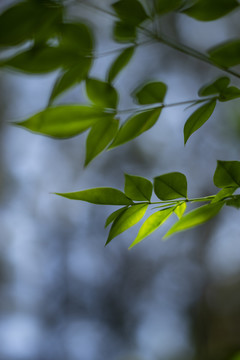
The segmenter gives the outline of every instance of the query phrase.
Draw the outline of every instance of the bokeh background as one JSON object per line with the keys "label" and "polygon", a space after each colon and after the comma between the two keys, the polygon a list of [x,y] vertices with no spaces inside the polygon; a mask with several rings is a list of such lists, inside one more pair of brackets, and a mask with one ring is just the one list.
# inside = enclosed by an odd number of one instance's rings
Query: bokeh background
{"label": "bokeh background", "polygon": [[[113,240],[108,247],[104,247],[108,231],[103,227],[106,217],[115,209],[65,199],[55,196],[51,192],[68,192],[93,187],[108,186],[124,189],[124,172],[149,178],[171,171],[181,171],[187,175],[190,197],[203,196],[217,192],[212,180],[217,160],[240,160],[240,114],[239,99],[219,105],[210,120],[183,145],[183,125],[192,110],[179,107],[164,109],[158,122],[151,130],[125,145],[102,154],[84,170],[84,162],[86,134],[60,141],[37,135],[9,125],[9,121],[23,119],[46,106],[57,72],[40,76],[35,76],[0,70],[0,148],[0,359],[5,360],[222,360],[237,359],[240,348],[240,230],[239,211],[233,208],[226,208],[214,219],[198,228],[176,235],[165,242],[160,239],[171,224],[171,220],[131,251],[126,250],[138,231],[135,227]],[[120,109],[134,107],[129,93],[142,82],[155,79],[168,84],[167,103],[197,98],[197,92],[200,86],[223,74],[221,71],[160,44],[152,44],[138,48],[132,61],[116,80],[116,86],[120,93]],[[238,36],[240,31],[239,11],[223,19],[206,23],[198,22],[184,15],[167,15],[161,19],[160,27],[174,39],[202,51],[221,41]],[[97,53],[101,54],[119,47],[110,37],[114,18],[91,7],[88,1],[77,1],[67,1],[69,18],[79,19],[91,24],[95,35]],[[79,85],[60,97],[56,103],[87,103],[83,85]],[[117,54],[111,54],[97,59],[90,75],[104,80],[107,68]],[[94,2],[107,10],[111,1]],[[12,1],[1,1],[1,11],[11,5]],[[239,82],[232,78],[233,84],[239,87]]]}

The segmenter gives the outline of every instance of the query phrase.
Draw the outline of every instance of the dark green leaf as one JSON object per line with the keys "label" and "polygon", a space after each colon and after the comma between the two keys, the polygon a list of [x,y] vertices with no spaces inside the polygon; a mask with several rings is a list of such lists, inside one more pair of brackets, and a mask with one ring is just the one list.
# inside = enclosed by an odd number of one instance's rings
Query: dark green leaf
{"label": "dark green leaf", "polygon": [[208,52],[211,60],[217,64],[222,66],[225,67],[231,67],[240,64],[240,40],[238,39],[236,40],[232,40],[222,43],[221,44],[209,49]]}
{"label": "dark green leaf", "polygon": [[140,200],[146,201],[150,201],[151,200],[152,190],[152,183],[147,179],[142,177],[126,174],[125,175],[125,188],[124,190],[126,195],[133,200],[142,201]]}
{"label": "dark green leaf", "polygon": [[211,203],[215,203],[216,202],[221,201],[227,198],[233,194],[237,188],[238,187],[226,187],[222,189],[215,195],[215,196],[211,202]]}
{"label": "dark green leaf", "polygon": [[191,7],[184,11],[184,13],[198,20],[203,21],[211,21],[215,20],[224,16],[239,6],[237,0],[198,0],[198,1],[194,3]]}
{"label": "dark green leaf", "polygon": [[139,231],[139,232],[136,238],[129,248],[131,248],[148,236],[162,225],[174,211],[174,207],[173,207],[158,211],[150,216],[143,224]]}
{"label": "dark green leaf", "polygon": [[213,82],[209,83],[210,84],[205,85],[199,89],[198,94],[200,96],[207,96],[215,94],[219,94],[223,92],[227,88],[230,83],[230,79],[228,77],[224,76],[219,78]]}
{"label": "dark green leaf", "polygon": [[182,217],[186,210],[187,206],[186,202],[182,202],[184,203],[181,203],[176,207],[174,211],[178,218],[180,219]]}
{"label": "dark green leaf", "polygon": [[88,78],[86,81],[86,90],[88,98],[94,103],[99,106],[107,108],[115,108],[117,107],[118,99],[118,94],[116,90],[111,84],[95,79]]}
{"label": "dark green leaf", "polygon": [[58,195],[74,200],[79,200],[102,205],[129,205],[133,204],[132,200],[129,199],[124,193],[117,189],[105,187],[101,187],[103,188],[94,188],[81,191],[66,193],[56,193],[56,195]]}
{"label": "dark green leaf", "polygon": [[181,0],[155,0],[156,8],[156,10],[158,14],[162,14],[175,11],[181,8],[183,4],[183,1]]}
{"label": "dark green leaf", "polygon": [[106,220],[105,224],[105,228],[109,226],[108,225],[112,223],[118,216],[128,208],[127,206],[124,207],[119,209],[110,214]]}
{"label": "dark green leaf", "polygon": [[130,47],[122,51],[120,55],[115,59],[113,63],[110,67],[108,75],[108,81],[111,82],[112,82],[119,73],[128,63],[131,59],[134,53],[135,47],[133,46]]}
{"label": "dark green leaf", "polygon": [[110,118],[106,118],[99,121],[94,125],[89,133],[86,143],[86,153],[85,166],[89,164],[97,155],[103,151],[112,140],[116,134],[118,129],[119,120],[114,119]]}
{"label": "dark green leaf", "polygon": [[164,239],[168,237],[177,232],[189,229],[190,228],[197,226],[206,222],[218,214],[224,204],[223,202],[216,202],[218,203],[204,205],[190,212],[185,215],[173,225],[169,231],[168,231],[164,237]]}
{"label": "dark green leaf", "polygon": [[152,82],[143,86],[139,89],[136,90],[133,94],[139,104],[144,105],[150,104],[161,103],[164,101],[165,95],[166,95],[167,87],[164,83],[160,82]]}
{"label": "dark green leaf", "polygon": [[62,106],[50,107],[34,115],[26,120],[21,122],[16,122],[12,124],[14,124],[28,129],[29,130],[42,134],[58,138],[65,138],[74,136],[79,134],[85,131],[97,122],[103,119],[107,118],[112,119],[112,114],[107,114],[100,110],[92,107],[81,105],[60,105]]}
{"label": "dark green leaf", "polygon": [[112,5],[112,6],[120,19],[127,23],[137,26],[138,25],[148,18],[148,17],[143,7],[139,1],[135,0],[120,0]]}
{"label": "dark green leaf", "polygon": [[70,51],[73,51],[78,54],[83,55],[91,55],[93,48],[94,42],[93,37],[91,31],[87,25],[82,23],[66,23],[61,26],[60,31],[60,40],[61,46]]}
{"label": "dark green leaf", "polygon": [[110,230],[108,238],[106,244],[107,245],[112,239],[128,229],[138,223],[142,218],[144,216],[147,209],[148,205],[144,204],[139,204],[132,206],[119,215],[114,221]]}
{"label": "dark green leaf", "polygon": [[227,187],[240,187],[240,162],[238,161],[218,161],[217,163],[217,167],[215,172],[213,180],[215,185],[220,188]]}
{"label": "dark green leaf", "polygon": [[187,180],[185,175],[179,172],[173,172],[171,173],[165,174],[154,178],[154,189],[155,193],[159,199],[164,200],[170,200],[179,198],[183,197],[186,198],[187,196]]}
{"label": "dark green leaf", "polygon": [[137,34],[135,25],[134,25],[120,21],[114,23],[113,36],[115,40],[116,41],[125,43],[126,42],[134,42],[136,39]]}
{"label": "dark green leaf", "polygon": [[190,136],[197,130],[209,119],[213,112],[215,108],[216,104],[216,100],[211,100],[196,110],[188,119],[185,124],[184,129],[184,143],[185,145],[187,141]]}
{"label": "dark green leaf", "polygon": [[133,116],[128,119],[123,125],[120,129],[116,137],[113,142],[110,146],[109,148],[113,148],[120,145],[125,143],[135,138],[152,127],[157,121],[159,117],[161,112],[161,108],[157,108],[153,110],[148,110],[141,113]]}
{"label": "dark green leaf", "polygon": [[240,89],[236,88],[238,87],[230,86],[232,87],[229,87],[222,92],[219,97],[219,101],[223,102],[235,99],[240,97]]}
{"label": "dark green leaf", "polygon": [[226,205],[229,206],[236,207],[234,208],[240,209],[240,195],[235,195],[233,198],[226,201]]}

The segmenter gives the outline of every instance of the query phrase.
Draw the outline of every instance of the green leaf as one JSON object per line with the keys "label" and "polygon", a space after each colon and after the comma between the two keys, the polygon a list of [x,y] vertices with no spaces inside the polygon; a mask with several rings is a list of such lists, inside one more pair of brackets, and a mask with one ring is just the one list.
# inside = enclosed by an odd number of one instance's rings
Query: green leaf
{"label": "green leaf", "polygon": [[211,203],[215,203],[216,202],[221,201],[230,196],[236,191],[237,187],[224,187],[226,188],[221,189],[215,196],[211,202]]}
{"label": "green leaf", "polygon": [[156,12],[161,15],[166,13],[175,11],[181,8],[183,4],[183,1],[181,0],[155,0]]}
{"label": "green leaf", "polygon": [[185,175],[179,172],[171,172],[173,173],[168,173],[154,178],[154,189],[155,193],[159,199],[164,200],[170,200],[184,197],[185,199],[187,196],[187,180]]}
{"label": "green leaf", "polygon": [[216,100],[211,100],[196,110],[188,119],[185,124],[184,129],[184,145],[192,134],[197,130],[209,119],[213,112],[215,108],[216,104]]}
{"label": "green leaf", "polygon": [[66,193],[56,193],[56,195],[59,195],[66,198],[74,200],[79,200],[102,205],[131,205],[133,204],[132,200],[127,197],[124,193],[117,189],[105,187],[99,188],[94,188],[81,191]]}
{"label": "green leaf", "polygon": [[184,9],[184,13],[198,20],[203,21],[211,21],[215,20],[224,16],[235,9],[239,6],[238,2],[235,0],[198,0],[198,1],[194,3],[191,7],[185,10]]}
{"label": "green leaf", "polygon": [[110,67],[108,74],[108,78],[107,76],[109,82],[112,82],[122,69],[128,64],[132,57],[134,53],[135,47],[133,46],[130,47],[122,51],[119,56],[115,59],[113,63]]}
{"label": "green leaf", "polygon": [[182,202],[184,203],[180,203],[179,206],[178,204],[174,211],[178,218],[181,219],[181,218],[185,212],[187,207],[187,206],[186,202]]}
{"label": "green leaf", "polygon": [[133,93],[134,96],[139,104],[142,105],[152,104],[159,103],[163,103],[166,94],[167,88],[167,87],[164,83],[160,82],[152,82],[143,86],[139,89]]}
{"label": "green leaf", "polygon": [[103,151],[112,140],[116,134],[118,129],[119,120],[118,120],[111,118],[105,118],[107,119],[103,119],[92,126],[92,128],[87,138],[86,145],[86,153],[85,166],[89,164],[97,155]]}
{"label": "green leaf", "polygon": [[150,129],[157,121],[160,115],[162,109],[161,108],[157,108],[153,110],[147,110],[139,114],[135,115],[134,115],[127,120],[120,129],[116,136],[116,137],[113,142],[110,146],[109,148],[113,148],[120,145],[125,143],[135,138],[144,132]]}
{"label": "green leaf", "polygon": [[92,33],[90,29],[86,24],[82,23],[63,23],[60,29],[60,42],[62,47],[71,51],[74,50],[75,53],[82,55],[91,55],[92,53],[93,48],[94,44],[94,41]]}
{"label": "green leaf", "polygon": [[87,76],[91,66],[91,62],[92,62],[90,58],[81,58],[83,59],[79,59],[78,64],[73,66],[69,69],[66,71],[62,72],[55,82],[50,98],[49,103],[52,103],[54,99],[64,92],[65,91],[84,80]]}
{"label": "green leaf", "polygon": [[207,96],[215,94],[221,94],[227,88],[230,83],[230,79],[228,77],[224,76],[219,78],[213,82],[209,83],[210,84],[205,85],[199,89],[198,94],[200,96]]}
{"label": "green leaf", "polygon": [[136,40],[137,34],[135,25],[134,25],[120,21],[118,21],[114,23],[113,36],[115,41],[123,43],[128,42],[133,42]]}
{"label": "green leaf", "polygon": [[226,205],[229,206],[235,207],[235,208],[239,209],[240,207],[240,195],[236,195],[234,196],[233,197],[233,198],[226,201]]}
{"label": "green leaf", "polygon": [[120,19],[127,23],[137,26],[138,25],[148,18],[148,17],[143,7],[139,1],[135,0],[120,0],[112,5],[112,6]]}
{"label": "green leaf", "polygon": [[168,218],[173,212],[175,207],[171,207],[169,208],[158,211],[150,216],[142,225],[136,238],[130,246],[129,249],[131,248],[140,242],[161,226]]}
{"label": "green leaf", "polygon": [[23,127],[34,132],[58,138],[65,138],[74,136],[79,134],[85,131],[90,127],[96,123],[96,122],[106,118],[111,119],[113,115],[105,113],[101,110],[92,107],[81,105],[60,105],[62,106],[50,107],[34,115],[26,120],[21,122],[16,122],[12,124]]}
{"label": "green leaf", "polygon": [[235,39],[237,40],[233,40],[227,41],[211,48],[208,51],[210,58],[213,62],[224,67],[231,67],[240,64],[240,39]]}
{"label": "green leaf", "polygon": [[142,201],[140,200],[146,201],[150,201],[151,200],[152,190],[153,187],[151,182],[147,179],[139,176],[129,175],[130,174],[125,174],[125,188],[124,190],[126,195],[133,200]]}
{"label": "green leaf", "polygon": [[109,226],[108,225],[112,223],[116,218],[128,208],[126,205],[125,207],[123,207],[117,210],[110,214],[106,220],[105,224],[105,228]]}
{"label": "green leaf", "polygon": [[109,235],[107,241],[105,245],[107,245],[112,239],[128,229],[136,224],[142,219],[145,214],[148,207],[148,205],[144,204],[138,204],[128,208],[117,217],[114,221],[110,230]]}
{"label": "green leaf", "polygon": [[86,81],[86,90],[88,98],[94,103],[99,106],[101,106],[107,108],[115,108],[117,107],[118,99],[118,94],[114,87],[110,84],[96,79],[92,79],[88,78]]}
{"label": "green leaf", "polygon": [[216,171],[215,171],[213,179],[215,185],[220,188],[227,187],[240,187],[240,162],[238,161],[222,161],[218,160],[217,165]]}
{"label": "green leaf", "polygon": [[223,202],[216,202],[218,203],[204,205],[188,213],[175,223],[166,234],[163,239],[164,239],[172,235],[177,232],[189,229],[190,228],[200,225],[206,222],[218,214],[224,204]]}
{"label": "green leaf", "polygon": [[219,99],[219,101],[223,102],[235,99],[240,97],[240,89],[236,88],[238,87],[231,86],[224,90],[220,95],[218,99]]}

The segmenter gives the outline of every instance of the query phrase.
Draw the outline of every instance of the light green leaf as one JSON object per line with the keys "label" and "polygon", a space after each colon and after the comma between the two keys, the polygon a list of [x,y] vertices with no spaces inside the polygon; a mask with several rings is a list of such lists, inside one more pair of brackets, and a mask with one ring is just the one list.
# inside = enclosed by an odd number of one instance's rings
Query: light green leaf
{"label": "light green leaf", "polygon": [[112,5],[112,6],[115,11],[120,19],[127,23],[137,26],[138,25],[148,18],[148,17],[143,7],[139,1],[135,0],[121,0],[116,2]]}
{"label": "light green leaf", "polygon": [[110,224],[122,213],[128,208],[128,206],[124,206],[126,207],[123,207],[117,210],[110,214],[106,220],[105,224],[105,228],[109,226],[109,224]]}
{"label": "light green leaf", "polygon": [[159,199],[164,200],[170,200],[184,197],[185,199],[187,196],[187,180],[185,175],[179,172],[171,172],[173,173],[168,173],[154,178],[154,189],[155,193]]}
{"label": "light green leaf", "polygon": [[134,115],[127,120],[120,129],[116,136],[116,137],[113,142],[110,146],[109,148],[113,148],[120,145],[125,143],[135,138],[144,132],[150,129],[157,121],[160,115],[162,109],[161,108],[157,108],[153,110],[147,110],[139,114],[135,115]]}
{"label": "light green leaf", "polygon": [[112,140],[116,134],[118,129],[119,120],[114,119],[112,118],[106,117],[106,119],[103,119],[92,126],[92,128],[87,138],[86,145],[86,153],[85,166],[89,164],[95,157],[103,151]]}
{"label": "light green leaf", "polygon": [[234,196],[233,197],[233,198],[226,201],[226,205],[229,206],[235,207],[235,208],[239,209],[240,207],[240,195],[236,195]]}
{"label": "light green leaf", "polygon": [[139,89],[136,90],[133,94],[139,104],[143,105],[159,103],[163,103],[166,94],[167,88],[166,84],[165,84],[161,82],[152,82],[143,86]]}
{"label": "light green leaf", "polygon": [[110,67],[108,74],[108,82],[112,82],[122,69],[128,64],[132,57],[134,53],[135,47],[133,46],[130,47],[122,51],[119,56],[115,59],[113,63]]}
{"label": "light green leaf", "polygon": [[217,187],[221,188],[226,187],[240,187],[240,162],[238,161],[220,161],[220,159],[217,163],[217,167],[213,177],[214,183]]}
{"label": "light green leaf", "polygon": [[198,20],[203,21],[211,21],[215,20],[224,16],[235,9],[239,6],[238,2],[235,0],[198,0],[198,1],[194,3],[191,7],[185,10],[184,9],[184,13]]}
{"label": "light green leaf", "polygon": [[150,216],[142,225],[136,238],[130,246],[129,249],[131,248],[140,242],[161,226],[168,218],[173,212],[175,207],[171,207],[169,208],[158,211]]}
{"label": "light green leaf", "polygon": [[185,124],[184,129],[184,145],[192,134],[197,130],[209,119],[213,112],[215,108],[216,104],[216,100],[211,100],[196,110],[188,119]]}
{"label": "light green leaf", "polygon": [[62,47],[71,51],[73,50],[76,54],[83,55],[91,55],[92,53],[93,48],[94,44],[94,41],[92,33],[90,29],[86,24],[82,23],[78,23],[74,22],[75,23],[65,23],[61,25],[60,30],[60,42]]}
{"label": "light green leaf", "polygon": [[208,51],[210,58],[213,62],[224,67],[231,67],[240,64],[240,39],[235,39],[237,40],[233,40],[227,41],[211,48]]}
{"label": "light green leaf", "polygon": [[144,216],[147,209],[148,205],[144,204],[138,204],[133,206],[132,206],[119,215],[114,221],[110,230],[109,235],[107,241],[105,245],[107,245],[112,239],[128,229],[138,223],[143,217]]}
{"label": "light green leaf", "polygon": [[152,184],[148,179],[138,176],[131,175],[127,174],[125,174],[125,188],[124,190],[126,195],[133,200],[141,201],[150,201],[151,199],[153,185]]}
{"label": "light green leaf", "polygon": [[224,187],[226,188],[221,189],[215,196],[211,202],[211,203],[215,203],[216,202],[221,201],[230,196],[236,191],[237,187]]}
{"label": "light green leaf", "polygon": [[206,222],[218,214],[224,204],[223,202],[216,202],[218,203],[204,205],[188,213],[175,223],[166,234],[163,239],[164,239],[172,235],[177,232],[189,229],[190,228],[200,225]]}
{"label": "light green leaf", "polygon": [[117,107],[118,99],[118,94],[115,88],[110,84],[96,79],[88,78],[86,81],[86,90],[88,98],[94,103],[99,106],[101,106],[107,108],[115,108]]}
{"label": "light green leaf", "polygon": [[116,21],[114,25],[113,34],[114,40],[122,43],[129,42],[133,42],[136,40],[137,34],[135,25],[134,25],[120,21]]}
{"label": "light green leaf", "polygon": [[200,96],[207,96],[215,94],[219,94],[223,92],[227,88],[230,83],[230,79],[228,77],[224,76],[219,78],[213,82],[209,83],[210,84],[205,85],[199,89],[198,94]]}
{"label": "light green leaf", "polygon": [[14,125],[20,126],[25,128],[31,131],[57,138],[65,138],[75,136],[85,131],[90,127],[96,123],[96,122],[106,118],[111,119],[113,115],[105,113],[102,110],[87,106],[81,105],[60,105],[62,106],[50,107],[36,114],[24,121],[12,123]]}
{"label": "light green leaf", "polygon": [[178,218],[181,219],[181,218],[185,212],[187,207],[187,206],[186,202],[182,202],[184,203],[181,203],[176,207],[174,211]]}
{"label": "light green leaf", "polygon": [[156,8],[157,13],[162,15],[166,13],[175,11],[181,8],[183,4],[183,1],[181,0],[155,0]]}
{"label": "light green leaf", "polygon": [[105,187],[102,187],[98,188],[94,188],[75,192],[65,193],[56,193],[56,195],[59,195],[66,198],[74,200],[79,200],[102,205],[131,205],[133,204],[132,200],[127,197],[124,193],[117,189]]}

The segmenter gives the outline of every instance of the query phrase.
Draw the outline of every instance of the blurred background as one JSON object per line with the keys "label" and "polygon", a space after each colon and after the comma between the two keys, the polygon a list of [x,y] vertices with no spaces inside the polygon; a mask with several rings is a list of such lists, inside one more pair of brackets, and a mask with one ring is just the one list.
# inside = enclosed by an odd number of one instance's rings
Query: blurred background
{"label": "blurred background", "polygon": [[[211,119],[192,136],[185,147],[183,143],[183,125],[193,110],[180,107],[164,109],[155,127],[128,144],[102,154],[84,170],[84,163],[86,134],[60,141],[37,135],[9,125],[7,121],[23,119],[44,108],[58,73],[36,76],[1,70],[0,77],[0,148],[0,359],[5,360],[230,360],[239,359],[240,345],[240,232],[239,211],[233,208],[226,208],[213,220],[200,227],[174,236],[164,243],[161,238],[171,225],[170,219],[157,231],[129,252],[128,248],[138,231],[136,226],[116,238],[105,248],[107,232],[104,228],[105,219],[115,209],[60,198],[50,193],[73,191],[92,187],[107,186],[124,189],[124,173],[152,178],[167,172],[178,171],[185,173],[188,179],[190,197],[204,196],[218,192],[212,181],[217,160],[240,160],[240,113],[239,100],[219,104]],[[115,84],[120,93],[120,109],[133,108],[130,92],[144,81],[159,80],[168,84],[167,103],[196,99],[199,87],[223,74],[221,71],[160,44],[140,46],[126,69],[119,75]],[[226,39],[237,37],[240,31],[239,12],[217,21],[202,23],[183,15],[166,15],[161,20],[161,27],[171,38],[202,51]],[[88,1],[76,1],[67,1],[69,18],[84,20],[94,29],[97,53],[107,52],[119,46],[110,38],[114,18],[91,7]],[[84,88],[81,84],[60,97],[55,103],[87,103]],[[117,54],[111,54],[97,59],[90,75],[104,80],[107,69]],[[94,2],[107,10],[112,1]],[[11,5],[10,1],[2,1],[2,10]],[[239,82],[232,78],[232,83],[239,87]]]}

